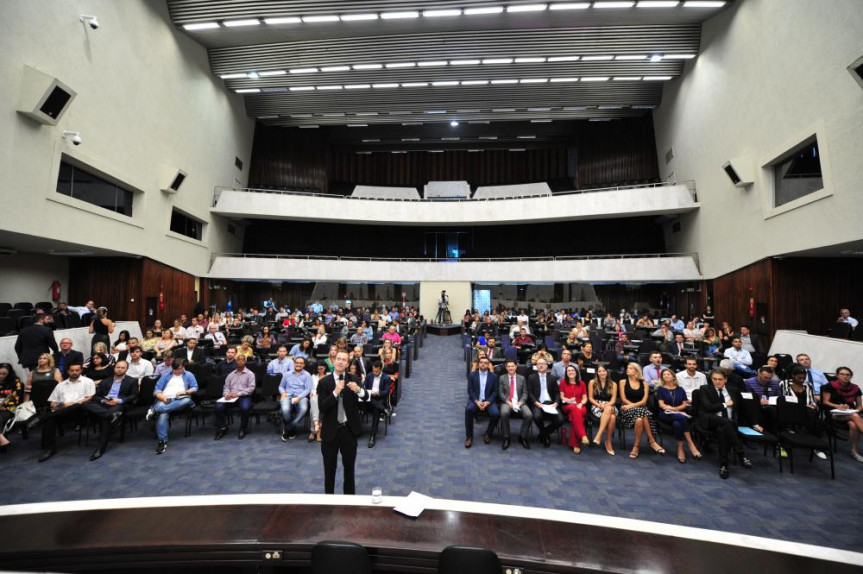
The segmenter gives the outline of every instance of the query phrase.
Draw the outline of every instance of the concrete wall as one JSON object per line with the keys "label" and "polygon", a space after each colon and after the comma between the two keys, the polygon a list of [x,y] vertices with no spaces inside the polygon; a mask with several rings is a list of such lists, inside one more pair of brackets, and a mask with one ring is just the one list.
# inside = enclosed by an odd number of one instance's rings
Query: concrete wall
{"label": "concrete wall", "polygon": [[[122,253],[142,254],[198,276],[207,271],[210,251],[236,250],[241,243],[225,231],[225,222],[209,215],[214,186],[247,182],[247,169],[241,173],[233,164],[237,155],[248,167],[254,123],[246,116],[241,96],[226,92],[222,81],[210,74],[206,50],[169,24],[165,1],[52,0],[6,0],[0,4],[0,149],[4,230],[88,246],[109,248]],[[56,193],[59,164],[64,154],[137,191],[131,219]],[[41,126],[16,112],[25,64],[60,79],[78,93],[57,126]],[[207,223],[202,241],[191,240],[168,232],[172,205]],[[168,185],[178,168],[189,174],[178,195],[167,195],[159,190]],[[61,130],[79,131],[84,141],[77,147],[61,139]],[[78,21],[81,12],[98,16],[101,28],[95,31]]]}
{"label": "concrete wall", "polygon": [[374,265],[374,279],[382,282],[409,283],[427,281],[452,281],[518,283],[545,282],[652,282],[697,281],[700,277],[695,261],[690,257],[655,257],[577,260],[558,259],[554,260],[430,262],[416,261],[389,261],[377,263],[361,260],[266,258],[252,258],[219,256],[214,261],[209,277],[219,279],[305,281],[331,281],[344,282],[368,280],[370,265]]}
{"label": "concrete wall", "polygon": [[838,367],[844,366],[850,368],[855,375],[852,380],[859,385],[863,377],[863,343],[808,334],[804,332],[785,330],[780,330],[776,333],[770,348],[770,354],[788,354],[795,358],[798,353],[804,353],[810,356],[813,367],[823,372],[834,373]]}
{"label": "concrete wall", "polygon": [[6,302],[10,303],[25,302],[35,303],[45,301],[51,301],[51,285],[56,279],[61,285],[61,301],[67,301],[68,291],[69,259],[65,257],[42,255],[15,255],[0,257],[0,302]]}
{"label": "concrete wall", "polygon": [[[704,24],[701,54],[687,65],[680,79],[665,84],[662,105],[653,113],[661,178],[667,178],[673,172],[678,180],[695,179],[701,209],[681,217],[681,232],[666,234],[668,251],[699,252],[704,276],[713,278],[769,256],[863,239],[863,161],[863,91],[845,68],[863,54],[863,6],[859,0],[798,0],[792,1],[748,0],[735,3]],[[824,178],[824,190],[774,209],[772,172],[765,166],[813,134],[817,135]],[[753,176],[754,185],[746,189],[735,188],[720,167],[732,158]],[[675,159],[666,164],[665,153],[673,147]]]}
{"label": "concrete wall", "polygon": [[317,220],[388,225],[439,225],[496,224],[644,216],[687,212],[698,208],[686,185],[675,185],[666,187],[625,189],[612,191],[489,201],[439,201],[433,202],[387,201],[338,197],[316,197],[292,194],[243,192],[226,190],[221,192],[217,205],[210,211],[226,216],[247,216],[256,218],[296,220]]}

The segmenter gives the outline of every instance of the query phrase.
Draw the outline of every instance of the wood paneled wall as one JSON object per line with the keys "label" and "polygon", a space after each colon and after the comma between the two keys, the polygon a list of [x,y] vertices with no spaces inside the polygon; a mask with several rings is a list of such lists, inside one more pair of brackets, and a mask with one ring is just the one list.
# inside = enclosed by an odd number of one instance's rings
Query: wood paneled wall
{"label": "wood paneled wall", "polygon": [[[586,188],[618,183],[653,181],[659,178],[652,120],[649,115],[610,122],[563,121],[555,132],[535,141],[513,140],[511,147],[529,147],[524,153],[492,148],[506,143],[498,142],[490,148],[486,142],[476,142],[477,134],[467,133],[464,138],[474,148],[486,149],[481,153],[471,153],[461,149],[429,154],[424,148],[402,154],[388,153],[387,141],[399,141],[404,134],[399,126],[371,127],[360,136],[352,133],[349,139],[336,127],[305,130],[257,125],[251,163],[249,185],[253,187],[293,188],[335,193],[354,184],[418,187],[435,180],[465,180],[472,186],[512,184],[556,180],[568,182],[567,188]],[[359,136],[379,138],[384,152],[356,155],[357,149],[370,149],[360,144]],[[441,141],[430,125],[427,133],[415,134],[425,141]]]}
{"label": "wood paneled wall", "polygon": [[[109,317],[115,320],[138,320],[144,328],[158,318],[169,323],[182,314],[190,314],[196,306],[195,277],[171,267],[146,258],[76,258],[70,263],[69,282],[69,304],[81,305],[89,299],[93,299],[97,306],[105,305],[109,310]],[[160,291],[164,294],[165,309],[161,312],[156,306],[153,316],[149,316],[146,303],[148,298],[158,298]]]}
{"label": "wood paneled wall", "polygon": [[773,329],[772,322],[775,316],[772,303],[772,277],[773,269],[772,260],[763,260],[713,280],[712,288],[714,304],[713,308],[717,324],[727,320],[736,330],[742,325],[749,325],[756,329],[759,317],[750,315],[750,299],[754,299],[756,311],[759,304],[766,307],[766,333],[772,338]]}

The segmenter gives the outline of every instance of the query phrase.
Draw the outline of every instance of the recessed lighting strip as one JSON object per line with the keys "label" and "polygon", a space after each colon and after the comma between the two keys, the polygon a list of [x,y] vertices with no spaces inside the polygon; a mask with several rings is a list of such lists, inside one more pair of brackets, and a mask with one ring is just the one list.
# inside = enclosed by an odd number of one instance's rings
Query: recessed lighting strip
{"label": "recessed lighting strip", "polygon": [[658,8],[722,8],[727,4],[727,0],[632,0],[620,1],[596,0],[594,1],[538,3],[486,6],[467,8],[438,9],[336,14],[322,14],[295,16],[275,16],[262,18],[232,19],[218,21],[189,23],[182,26],[186,31],[198,31],[263,25],[272,26],[329,23],[344,23],[425,18],[439,18],[503,14],[550,11],[586,10],[592,8],[601,9]]}
{"label": "recessed lighting strip", "polygon": [[504,57],[423,61],[416,62],[406,61],[387,63],[365,63],[349,65],[310,66],[285,70],[250,71],[245,73],[229,73],[220,75],[220,79],[230,79],[264,77],[289,74],[295,75],[336,72],[377,70],[384,69],[449,67],[468,67],[478,65],[487,65],[551,63],[579,61],[585,62],[604,61],[630,61],[655,63],[664,60],[687,60],[697,58],[695,53],[664,54],[654,51],[642,54],[594,55],[568,55],[543,57],[539,56],[523,57]]}

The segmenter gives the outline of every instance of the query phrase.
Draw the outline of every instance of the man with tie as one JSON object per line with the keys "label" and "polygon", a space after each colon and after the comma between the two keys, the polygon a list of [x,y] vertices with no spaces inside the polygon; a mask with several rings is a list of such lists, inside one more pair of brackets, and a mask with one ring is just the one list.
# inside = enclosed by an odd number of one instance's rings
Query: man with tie
{"label": "man with tie", "polygon": [[700,389],[701,402],[698,415],[702,426],[717,435],[719,446],[720,478],[727,479],[730,475],[729,468],[729,451],[733,450],[742,468],[750,469],[752,465],[751,461],[745,456],[742,444],[737,430],[738,424],[738,407],[743,403],[739,392],[726,386],[727,376],[723,370],[717,369],[710,374],[711,382]]}
{"label": "man with tie", "polygon": [[[551,445],[551,435],[564,424],[565,419],[559,408],[560,397],[558,381],[553,373],[548,372],[548,362],[544,359],[538,359],[536,365],[537,371],[530,374],[527,381],[528,391],[528,403],[532,408],[532,418],[539,430],[538,440],[547,448]],[[542,408],[546,406],[551,406],[554,412],[548,412]],[[549,425],[544,424],[546,420],[550,421]]]}
{"label": "man with tie", "polygon": [[325,475],[325,493],[333,495],[335,488],[335,475],[338,463],[338,456],[341,451],[344,473],[344,494],[355,494],[355,465],[357,446],[357,438],[361,433],[361,425],[359,403],[367,398],[368,394],[359,384],[355,376],[346,372],[350,357],[346,351],[338,351],[334,359],[334,371],[319,381],[316,392],[321,418],[321,446]]}
{"label": "man with tie", "polygon": [[674,336],[674,341],[664,345],[665,352],[666,352],[675,357],[683,357],[685,350],[685,345],[684,336],[680,333],[676,333]]}
{"label": "man with tie", "polygon": [[376,360],[372,365],[370,373],[365,377],[363,386],[369,396],[368,401],[363,405],[371,411],[372,423],[371,435],[368,444],[368,448],[373,448],[376,443],[376,436],[379,426],[380,418],[385,415],[387,404],[387,398],[390,392],[392,381],[388,375],[382,372],[382,365],[380,361]]}
{"label": "man with tie", "polygon": [[363,354],[363,348],[360,344],[353,348],[351,357],[349,362],[356,362],[358,370],[364,381],[371,371],[372,367],[371,363]]}
{"label": "man with tie", "polygon": [[137,379],[127,375],[128,363],[123,360],[118,360],[114,366],[114,376],[102,380],[96,388],[93,400],[82,405],[83,410],[97,417],[100,421],[100,444],[90,457],[91,462],[103,457],[108,444],[112,427],[119,421],[125,410],[134,406],[138,396],[139,384]]}
{"label": "man with tie", "polygon": [[471,373],[468,379],[468,388],[469,400],[465,409],[465,425],[466,433],[465,448],[471,448],[473,443],[474,417],[478,412],[487,412],[489,419],[489,423],[483,438],[485,444],[489,444],[495,427],[499,419],[500,412],[496,403],[498,392],[498,385],[497,376],[490,369],[490,360],[483,356],[479,361],[478,370]]}
{"label": "man with tie", "polygon": [[496,341],[492,336],[487,339],[486,349],[486,353],[487,357],[491,360],[502,356],[502,352],[496,346]]}
{"label": "man with tie", "polygon": [[502,450],[507,450],[510,444],[510,417],[514,411],[522,415],[522,421],[519,439],[520,444],[526,449],[530,449],[527,438],[532,419],[532,411],[527,403],[528,399],[526,382],[523,376],[516,373],[517,367],[515,359],[506,360],[506,374],[499,379],[498,397],[500,402],[500,420],[503,439]]}
{"label": "man with tie", "polygon": [[662,355],[659,351],[655,351],[650,354],[649,358],[650,364],[644,367],[643,373],[644,379],[652,389],[658,385],[661,385]]}
{"label": "man with tie", "polygon": [[828,382],[823,372],[816,369],[812,368],[811,358],[807,354],[801,353],[796,356],[796,362],[806,369],[806,381],[812,385],[815,395],[816,401],[820,401],[821,387],[828,384]]}

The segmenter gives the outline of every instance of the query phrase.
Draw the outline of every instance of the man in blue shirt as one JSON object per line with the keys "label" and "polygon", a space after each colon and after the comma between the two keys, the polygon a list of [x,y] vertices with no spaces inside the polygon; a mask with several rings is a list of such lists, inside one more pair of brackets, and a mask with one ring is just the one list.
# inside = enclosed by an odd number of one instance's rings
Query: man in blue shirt
{"label": "man in blue shirt", "polygon": [[284,429],[281,437],[284,442],[296,438],[296,430],[301,425],[309,407],[309,396],[312,390],[312,380],[310,375],[305,369],[305,359],[301,357],[296,357],[293,362],[293,369],[283,374],[282,382],[279,387],[282,418],[284,422]]}
{"label": "man in blue shirt", "polygon": [[671,328],[675,331],[683,331],[685,327],[684,322],[675,315],[671,316],[670,324]]}
{"label": "man in blue shirt", "polygon": [[812,384],[816,400],[820,400],[821,391],[821,387],[828,384],[828,382],[824,373],[811,367],[811,359],[807,354],[801,353],[796,356],[796,362],[805,368],[807,372],[806,381]]}
{"label": "man in blue shirt", "polygon": [[284,375],[294,369],[294,363],[292,359],[288,357],[288,351],[286,346],[279,346],[277,354],[277,358],[272,360],[268,365],[266,370],[267,374],[277,374]]}
{"label": "man in blue shirt", "polygon": [[167,448],[168,440],[169,418],[171,412],[177,412],[192,407],[193,403],[190,397],[197,391],[197,381],[192,373],[185,371],[185,360],[177,356],[171,363],[172,370],[161,377],[157,383],[154,392],[155,402],[147,415],[147,421],[157,416],[156,429],[158,442],[155,454],[163,454]]}
{"label": "man in blue shirt", "polygon": [[496,401],[498,390],[497,376],[490,369],[490,360],[484,357],[479,362],[479,369],[471,373],[468,380],[468,388],[469,400],[465,409],[465,423],[466,433],[465,448],[471,448],[473,442],[474,416],[480,412],[487,412],[490,422],[484,435],[484,443],[489,445],[495,427],[498,421],[500,414]]}

